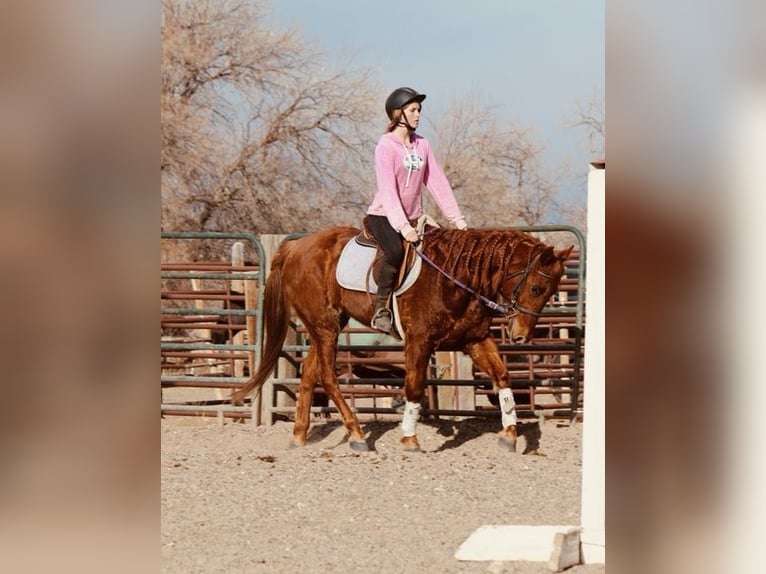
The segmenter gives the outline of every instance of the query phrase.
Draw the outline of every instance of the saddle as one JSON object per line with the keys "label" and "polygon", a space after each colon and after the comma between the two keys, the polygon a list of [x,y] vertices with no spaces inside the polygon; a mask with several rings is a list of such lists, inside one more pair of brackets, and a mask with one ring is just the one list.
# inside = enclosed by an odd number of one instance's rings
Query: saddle
{"label": "saddle", "polygon": [[[336,279],[341,287],[352,290],[368,292],[372,294],[377,293],[377,280],[384,257],[382,250],[367,226],[365,217],[362,231],[345,245],[340,256],[336,272]],[[420,272],[422,260],[418,256],[410,243],[405,243],[405,255],[394,286],[394,296],[398,295],[407,290],[416,280]],[[429,217],[424,215],[417,222],[416,228],[421,235],[429,227],[438,227],[437,223]]]}

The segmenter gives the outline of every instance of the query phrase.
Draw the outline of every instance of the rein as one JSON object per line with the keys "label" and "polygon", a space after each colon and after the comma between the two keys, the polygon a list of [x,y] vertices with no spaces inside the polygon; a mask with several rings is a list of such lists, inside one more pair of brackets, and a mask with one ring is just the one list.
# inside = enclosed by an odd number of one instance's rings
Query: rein
{"label": "rein", "polygon": [[[520,306],[517,301],[517,296],[533,265],[539,259],[540,254],[530,261],[525,269],[506,276],[511,277],[518,275],[524,275],[515,287],[509,305],[496,302],[481,294],[445,271],[434,262],[419,249],[415,249],[415,252],[427,263],[448,279],[459,287],[469,292],[477,298],[485,305],[494,311],[501,313],[508,318],[512,318],[521,313],[528,314],[537,317],[544,315],[542,314]],[[550,276],[538,270],[537,272],[546,277]]]}

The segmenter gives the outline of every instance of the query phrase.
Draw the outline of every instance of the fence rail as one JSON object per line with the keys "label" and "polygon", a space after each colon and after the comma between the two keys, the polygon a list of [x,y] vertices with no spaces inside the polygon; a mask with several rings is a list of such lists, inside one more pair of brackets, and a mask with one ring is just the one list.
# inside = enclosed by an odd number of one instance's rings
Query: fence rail
{"label": "fence rail", "polygon": [[[173,253],[228,253],[230,261],[181,261],[163,262],[161,266],[161,412],[165,415],[223,415],[252,418],[254,422],[259,423],[258,405],[242,406],[229,405],[226,397],[231,390],[244,384],[259,362],[262,343],[262,313],[266,258],[260,239],[248,233],[163,232],[160,236],[166,251]],[[200,390],[207,393],[196,397]]]}

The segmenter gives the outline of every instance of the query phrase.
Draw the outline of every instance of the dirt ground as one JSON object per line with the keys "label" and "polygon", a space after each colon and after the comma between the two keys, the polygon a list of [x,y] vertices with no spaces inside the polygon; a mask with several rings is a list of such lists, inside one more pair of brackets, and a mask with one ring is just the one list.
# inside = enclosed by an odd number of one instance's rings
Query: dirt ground
{"label": "dirt ground", "polygon": [[[161,420],[162,458],[162,572],[169,574],[320,572],[325,573],[548,573],[547,562],[472,562],[455,560],[455,551],[477,527],[492,524],[579,524],[582,424],[556,421],[522,423],[518,454],[507,452],[496,444],[500,420],[475,417],[461,420],[420,420],[417,433],[424,453],[404,454],[398,446],[401,433],[396,420],[365,422],[362,426],[375,450],[367,454],[351,451],[345,430],[337,420],[314,419],[306,448],[288,448],[293,423],[281,421],[270,427],[187,417],[172,417]],[[566,570],[572,574],[605,573],[605,565],[579,565]],[[539,455],[523,454],[528,440],[531,447],[539,440]]]}

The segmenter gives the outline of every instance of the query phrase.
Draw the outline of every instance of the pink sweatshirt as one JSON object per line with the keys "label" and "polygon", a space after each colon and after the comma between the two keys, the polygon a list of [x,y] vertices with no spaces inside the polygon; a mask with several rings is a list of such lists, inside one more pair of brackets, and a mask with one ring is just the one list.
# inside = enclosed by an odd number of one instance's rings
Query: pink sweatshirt
{"label": "pink sweatshirt", "polygon": [[408,150],[401,141],[391,131],[380,137],[375,150],[375,162],[377,182],[377,191],[367,211],[371,215],[385,215],[394,229],[404,236],[413,229],[408,221],[416,219],[422,214],[422,186],[426,187],[440,209],[450,223],[455,224],[463,218],[450,185],[446,177],[437,162],[427,139],[414,133],[413,151]]}

